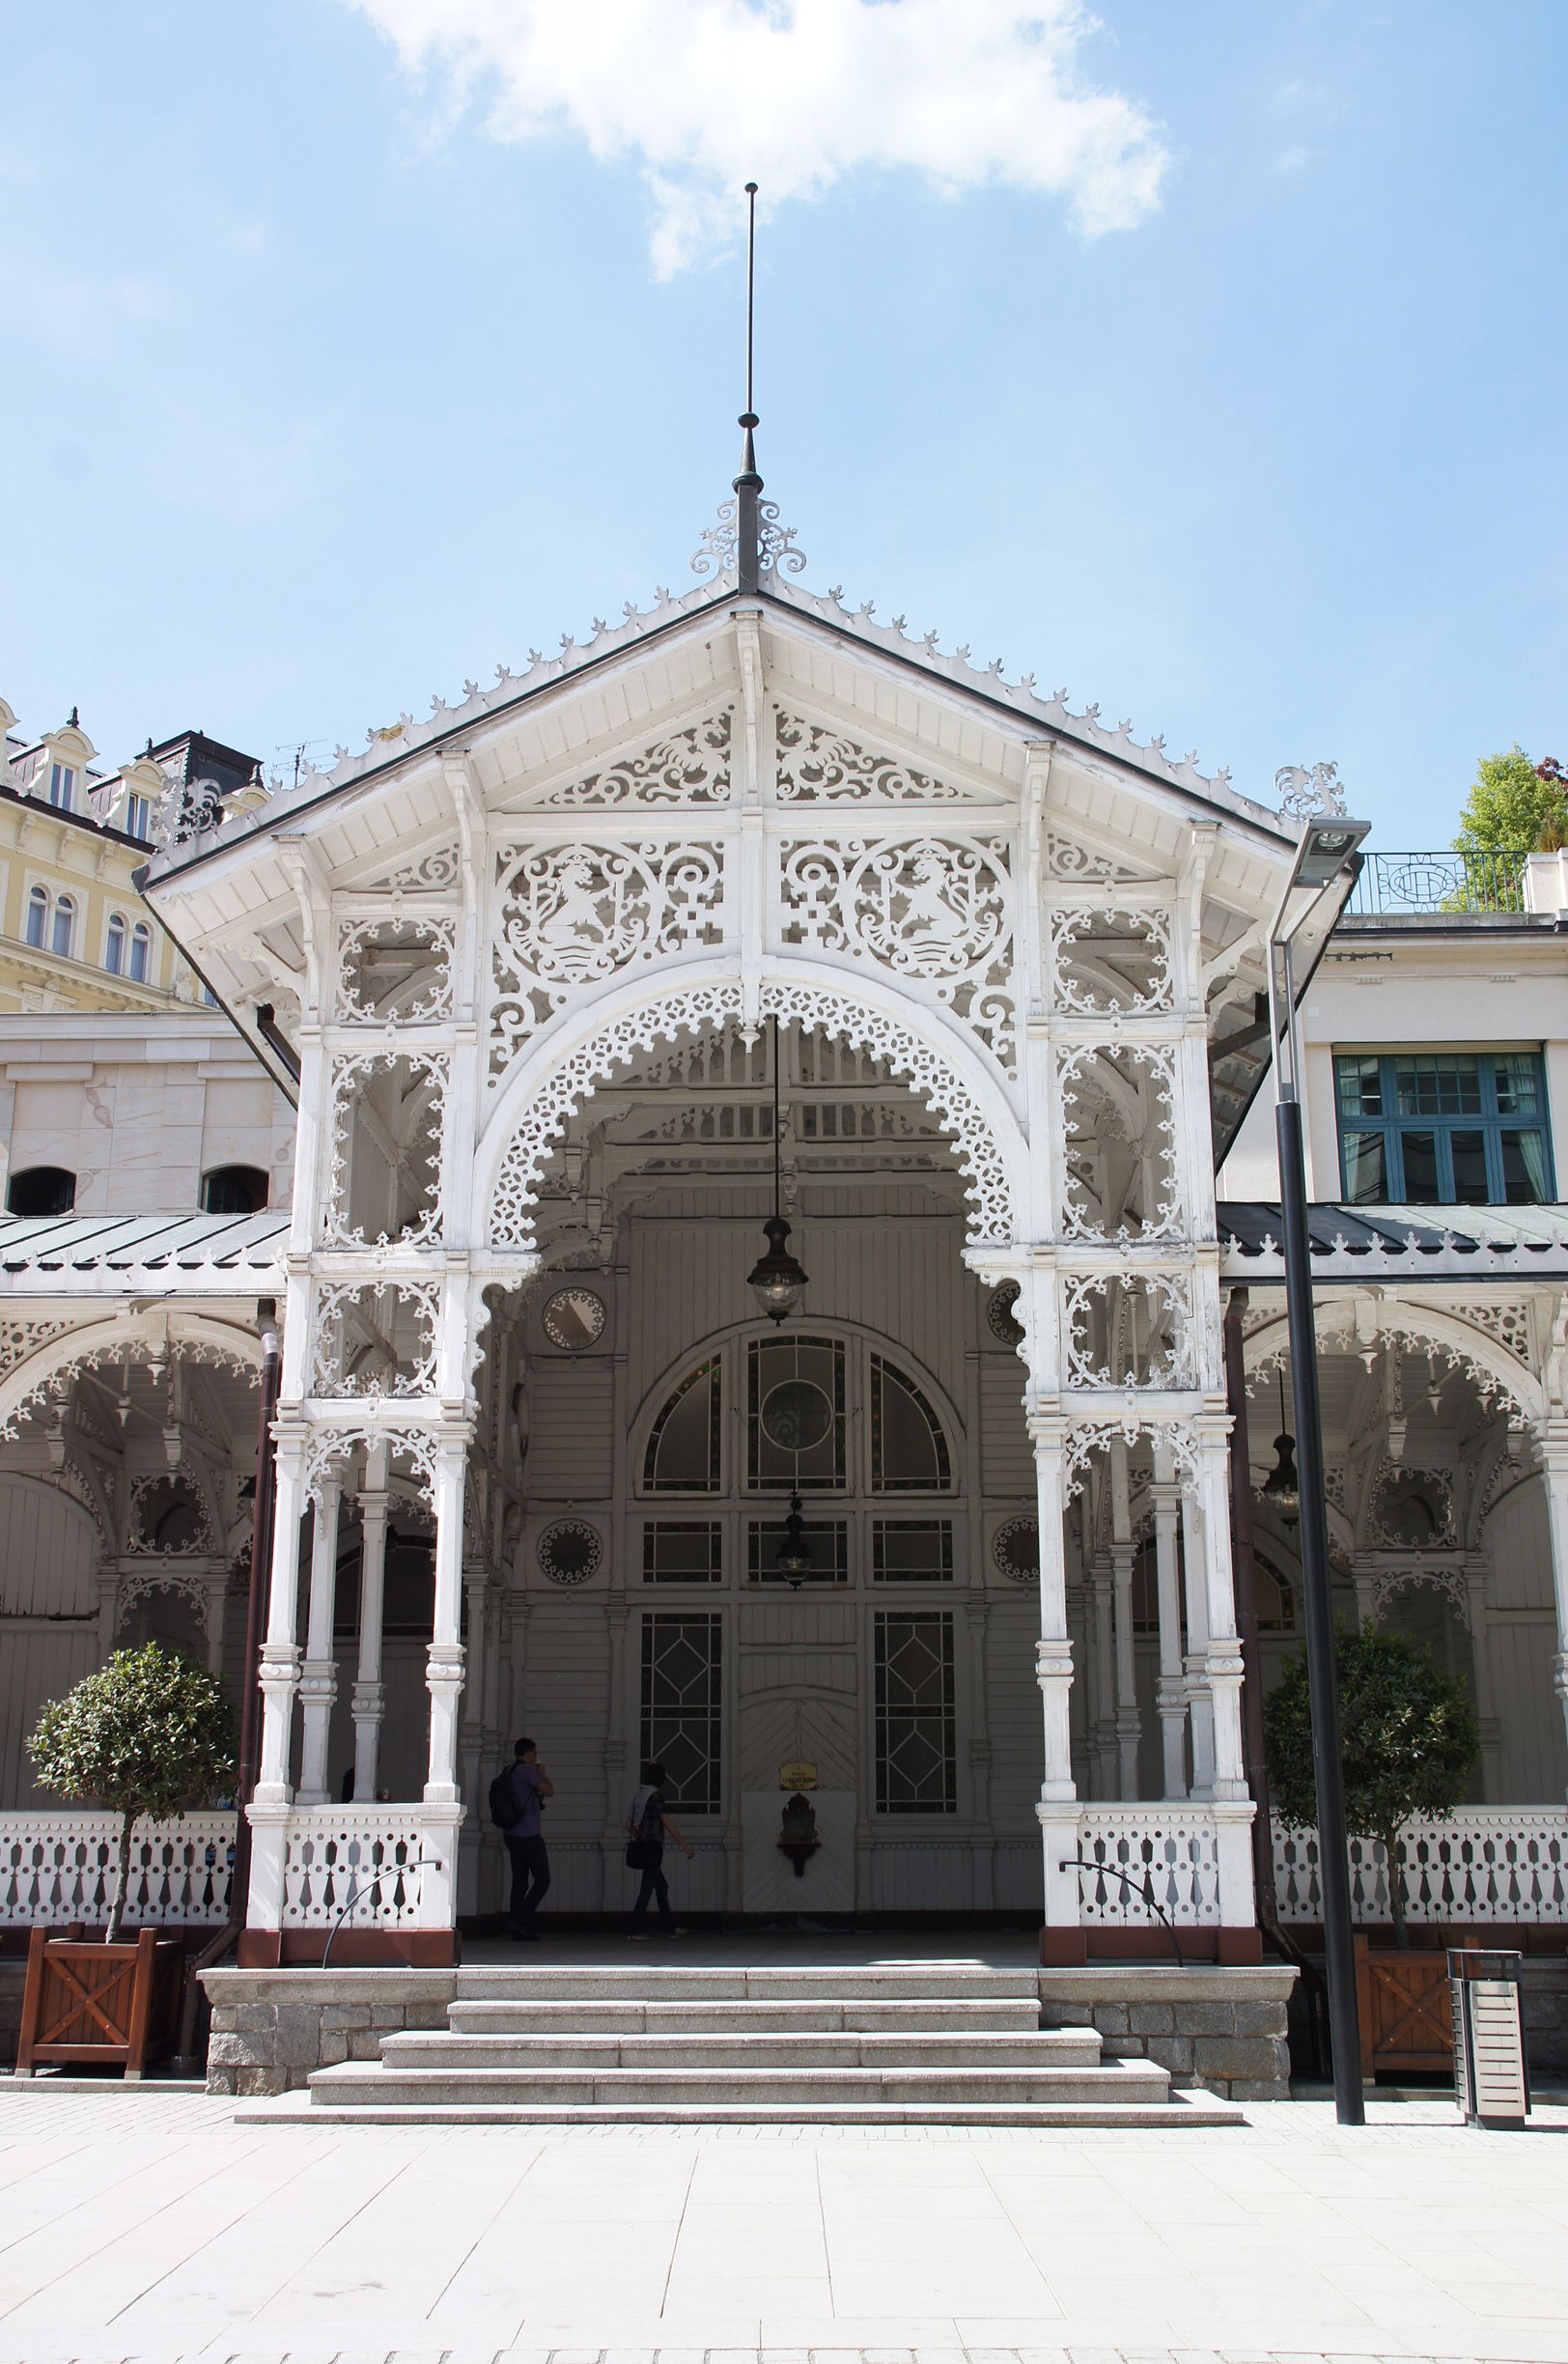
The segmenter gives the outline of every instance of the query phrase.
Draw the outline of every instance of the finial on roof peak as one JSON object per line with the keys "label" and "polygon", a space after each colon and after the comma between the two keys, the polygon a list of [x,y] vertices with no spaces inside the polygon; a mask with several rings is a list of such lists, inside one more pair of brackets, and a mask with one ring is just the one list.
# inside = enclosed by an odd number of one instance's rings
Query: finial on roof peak
{"label": "finial on roof peak", "polygon": [[754,430],[760,422],[754,408],[754,324],[756,182],[744,184],[748,202],[745,321],[745,407],[740,417],[743,437],[741,470],[732,482],[737,497],[737,559],[740,589],[745,593],[758,591],[761,556],[760,495],[764,485],[756,466]]}
{"label": "finial on roof peak", "polygon": [[78,707],[74,703],[69,715],[67,727],[73,729],[80,729]]}
{"label": "finial on roof peak", "polygon": [[754,407],[754,332],[756,182],[744,183],[748,203],[745,324],[745,408],[739,417],[743,438],[740,471],[733,480],[734,500],[720,505],[717,525],[703,529],[702,546],[691,559],[692,571],[702,577],[734,570],[742,593],[761,590],[763,574],[775,575],[779,569],[798,575],[806,565],[805,555],[794,548],[794,530],[780,527],[776,503],[762,501],[763,481],[756,464],[754,432],[760,422]]}

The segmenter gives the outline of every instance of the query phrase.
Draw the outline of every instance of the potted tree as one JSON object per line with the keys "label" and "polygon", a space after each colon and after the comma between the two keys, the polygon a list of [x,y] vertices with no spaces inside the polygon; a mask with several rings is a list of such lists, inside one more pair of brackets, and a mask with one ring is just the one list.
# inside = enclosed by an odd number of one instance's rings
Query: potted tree
{"label": "potted tree", "polygon": [[98,1801],[120,1816],[118,1854],[107,1926],[100,1944],[35,1928],[31,1934],[16,2074],[31,2075],[35,2062],[122,2064],[128,2078],[140,2075],[151,2051],[173,2034],[183,1944],[143,1928],[133,1943],[122,1942],[136,1823],[172,1820],[232,1788],[236,1774],[234,1709],[221,1680],[190,1660],[154,1643],[119,1653],[44,1710],[26,1746],[41,1783],[73,1801]]}
{"label": "potted tree", "polygon": [[[1451,2030],[1442,1955],[1412,1952],[1405,1909],[1405,1829],[1415,1816],[1442,1818],[1460,1805],[1479,1750],[1479,1728],[1464,1689],[1422,1648],[1394,1632],[1341,1626],[1334,1635],[1346,1821],[1351,1836],[1378,1843],[1383,1853],[1395,1952],[1377,1954],[1364,1932],[1356,1939],[1363,2072],[1431,2068],[1450,2056]],[[1288,1661],[1282,1678],[1263,1703],[1266,1759],[1273,1804],[1282,1822],[1299,1830],[1317,1824],[1306,1663],[1302,1654]]]}

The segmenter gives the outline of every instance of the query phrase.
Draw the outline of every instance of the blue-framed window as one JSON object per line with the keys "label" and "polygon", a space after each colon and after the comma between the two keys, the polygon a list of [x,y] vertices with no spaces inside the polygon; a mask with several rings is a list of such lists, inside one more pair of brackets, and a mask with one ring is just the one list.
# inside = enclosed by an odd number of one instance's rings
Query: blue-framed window
{"label": "blue-framed window", "polygon": [[1336,1055],[1335,1067],[1343,1195],[1349,1204],[1519,1204],[1551,1201],[1554,1195],[1544,1073],[1540,1055],[1533,1052],[1398,1051]]}

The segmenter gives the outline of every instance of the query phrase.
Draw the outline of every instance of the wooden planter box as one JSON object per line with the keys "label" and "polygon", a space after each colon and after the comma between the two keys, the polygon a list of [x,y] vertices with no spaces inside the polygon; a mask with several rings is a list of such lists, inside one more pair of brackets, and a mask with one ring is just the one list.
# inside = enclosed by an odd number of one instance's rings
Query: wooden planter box
{"label": "wooden planter box", "polygon": [[1358,1933],[1354,1940],[1362,2076],[1369,2079],[1379,2072],[1452,2072],[1452,2016],[1445,1953],[1395,1950],[1373,1952],[1369,1938]]}
{"label": "wooden planter box", "polygon": [[176,2041],[182,1984],[183,1945],[181,1939],[145,1928],[134,1940],[111,1945],[52,1934],[47,1928],[33,1928],[30,1936],[15,2075],[29,2078],[38,2065],[122,2066],[126,2079],[139,2079],[150,2061],[172,2051]]}

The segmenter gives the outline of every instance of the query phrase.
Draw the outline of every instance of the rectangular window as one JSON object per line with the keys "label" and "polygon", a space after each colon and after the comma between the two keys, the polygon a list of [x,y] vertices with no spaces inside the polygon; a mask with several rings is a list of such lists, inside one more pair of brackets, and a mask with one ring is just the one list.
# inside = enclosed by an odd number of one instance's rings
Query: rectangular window
{"label": "rectangular window", "polygon": [[1348,1204],[1470,1205],[1538,1203],[1552,1198],[1553,1182],[1542,1062],[1537,1053],[1395,1052],[1337,1055],[1335,1061],[1343,1193]]}
{"label": "rectangular window", "polygon": [[717,1521],[661,1521],[646,1525],[643,1532],[643,1580],[650,1583],[698,1584],[723,1581],[723,1525]]}
{"label": "rectangular window", "polygon": [[957,1809],[953,1618],[951,1613],[877,1611],[874,1618],[875,1741],[876,1808],[880,1813],[954,1813]]}
{"label": "rectangular window", "polygon": [[133,793],[127,797],[125,827],[126,834],[144,841],[150,841],[152,833],[152,799]]}
{"label": "rectangular window", "polygon": [[953,1546],[952,1522],[947,1519],[909,1520],[876,1519],[872,1528],[872,1575],[875,1582],[951,1582],[953,1575]]}
{"label": "rectangular window", "polygon": [[49,802],[55,807],[68,811],[72,809],[74,775],[73,769],[56,762],[50,766]]}
{"label": "rectangular window", "polygon": [[[803,1584],[848,1582],[848,1522],[841,1520],[805,1520],[805,1539],[812,1555],[812,1571],[802,1579]],[[747,1581],[754,1583],[786,1583],[791,1580],[776,1567],[777,1556],[786,1534],[785,1521],[749,1521],[747,1532]]]}
{"label": "rectangular window", "polygon": [[649,1612],[642,1618],[640,1756],[663,1766],[664,1793],[671,1806],[700,1813],[719,1812],[721,1801],[721,1669],[722,1618],[717,1615],[670,1615]]}

